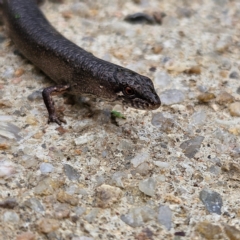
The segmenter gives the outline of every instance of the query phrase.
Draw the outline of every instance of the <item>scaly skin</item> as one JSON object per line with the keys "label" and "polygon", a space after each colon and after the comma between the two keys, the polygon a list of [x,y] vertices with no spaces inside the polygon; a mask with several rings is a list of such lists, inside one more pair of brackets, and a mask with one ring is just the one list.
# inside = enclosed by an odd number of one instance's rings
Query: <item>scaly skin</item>
{"label": "scaly skin", "polygon": [[49,122],[55,122],[61,125],[61,122],[56,115],[51,95],[53,93],[60,93],[65,92],[75,95],[90,95],[98,97],[108,101],[120,102],[125,105],[138,109],[149,110],[157,109],[161,103],[159,98],[150,79],[130,70],[98,58],[68,40],[53,28],[39,9],[35,0],[3,0],[3,16],[10,36],[21,53],[53,80],[57,85],[44,89],[43,94],[43,98],[49,114]]}

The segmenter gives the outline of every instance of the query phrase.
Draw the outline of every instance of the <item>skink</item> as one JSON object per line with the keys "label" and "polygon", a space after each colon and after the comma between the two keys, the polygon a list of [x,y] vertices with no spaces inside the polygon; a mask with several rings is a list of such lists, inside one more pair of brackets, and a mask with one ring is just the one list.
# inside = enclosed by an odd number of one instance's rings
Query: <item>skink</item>
{"label": "skink", "polygon": [[58,118],[56,113],[51,95],[65,92],[75,95],[92,95],[108,101],[116,102],[120,102],[125,105],[138,109],[149,110],[157,109],[161,103],[151,80],[147,77],[125,68],[98,58],[73,43],[60,34],[48,21],[40,10],[35,0],[0,0],[3,10],[3,15],[8,32],[11,38],[21,53],[55,82],[56,85],[45,88],[42,93],[44,102],[48,111],[49,117],[48,122],[55,122],[60,125],[62,120]]}

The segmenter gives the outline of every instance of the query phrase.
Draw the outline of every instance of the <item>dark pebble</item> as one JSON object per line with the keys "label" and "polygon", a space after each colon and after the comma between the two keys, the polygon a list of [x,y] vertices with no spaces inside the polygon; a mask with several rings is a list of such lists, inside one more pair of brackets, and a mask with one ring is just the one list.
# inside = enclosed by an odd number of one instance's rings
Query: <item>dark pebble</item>
{"label": "dark pebble", "polygon": [[184,155],[189,158],[193,158],[195,155],[199,150],[201,146],[201,144],[204,139],[204,137],[202,136],[197,136],[197,137],[187,140],[181,143],[180,147],[183,151]]}
{"label": "dark pebble", "polygon": [[77,180],[80,178],[80,174],[76,171],[78,170],[75,170],[72,166],[68,164],[64,164],[64,167],[63,165],[65,175],[67,176],[69,180]]}
{"label": "dark pebble", "polygon": [[223,204],[223,202],[220,194],[214,191],[209,190],[207,189],[203,189],[200,193],[199,197],[205,206],[206,209],[211,213],[215,213],[219,215],[221,215],[221,208]]}
{"label": "dark pebble", "polygon": [[29,101],[42,100],[42,90],[37,90],[33,92],[29,95],[28,96],[27,98]]}
{"label": "dark pebble", "polygon": [[229,78],[234,79],[239,79],[239,76],[238,72],[234,71],[231,73],[230,72]]}
{"label": "dark pebble", "polygon": [[124,20],[132,24],[155,24],[156,22],[154,17],[145,13],[136,13],[128,15],[127,15]]}
{"label": "dark pebble", "polygon": [[154,72],[156,71],[156,67],[152,66],[154,67],[150,67],[149,70],[149,71]]}
{"label": "dark pebble", "polygon": [[178,232],[175,232],[174,235],[177,236],[182,236],[182,237],[186,236],[186,233],[182,231]]}
{"label": "dark pebble", "polygon": [[4,35],[0,34],[0,43],[4,42],[6,38]]}
{"label": "dark pebble", "polygon": [[0,202],[0,207],[9,209],[13,209],[14,207],[18,205],[18,204],[14,198],[8,198],[6,199],[2,202]]}
{"label": "dark pebble", "polygon": [[240,94],[240,87],[238,87],[236,92],[239,94]]}

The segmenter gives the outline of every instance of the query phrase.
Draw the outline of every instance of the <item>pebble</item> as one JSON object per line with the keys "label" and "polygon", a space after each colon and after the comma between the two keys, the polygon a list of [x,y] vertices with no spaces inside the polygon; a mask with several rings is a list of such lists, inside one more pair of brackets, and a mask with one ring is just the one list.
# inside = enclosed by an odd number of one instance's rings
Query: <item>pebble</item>
{"label": "pebble", "polygon": [[19,234],[16,236],[16,240],[35,240],[36,239],[34,234],[31,232],[26,232]]}
{"label": "pebble", "polygon": [[131,163],[133,164],[134,168],[135,168],[142,163],[149,160],[150,156],[149,153],[145,152],[141,153],[140,153],[136,155],[132,160],[131,158]]}
{"label": "pebble", "polygon": [[214,174],[217,175],[219,175],[221,172],[221,168],[218,166],[212,165],[211,167],[210,165],[209,171]]}
{"label": "pebble", "polygon": [[233,134],[237,136],[238,135],[240,135],[240,123],[238,126],[234,126],[229,128],[228,131]]}
{"label": "pebble", "polygon": [[36,198],[31,198],[29,199],[24,202],[24,206],[26,206],[30,208],[34,211],[38,213],[43,213],[45,210],[41,202]]}
{"label": "pebble", "polygon": [[29,101],[42,100],[42,89],[35,91],[29,95],[28,94],[27,98]]}
{"label": "pebble", "polygon": [[199,95],[198,96],[197,98],[200,103],[207,103],[211,101],[213,99],[217,97],[212,93],[206,92],[207,93],[203,93]]}
{"label": "pebble", "polygon": [[220,227],[216,225],[214,225],[210,223],[205,221],[206,222],[201,222],[197,223],[196,227],[195,228],[196,232],[200,233],[205,239],[209,240],[218,239],[222,239],[221,237],[222,231]]}
{"label": "pebble", "polygon": [[238,87],[236,93],[239,94],[240,94],[240,87]]}
{"label": "pebble", "polygon": [[140,233],[135,236],[135,239],[138,240],[153,240],[154,235],[155,235],[153,231],[151,229],[147,228],[143,228],[143,229]]}
{"label": "pebble", "polygon": [[[2,34],[0,34],[0,43],[2,43],[6,40],[6,36],[5,36]],[[2,18],[0,21],[1,26],[3,22],[2,23]]]}
{"label": "pebble", "polygon": [[224,225],[224,230],[226,234],[230,240],[239,240],[240,238],[240,230],[233,226],[232,226],[225,224]]}
{"label": "pebble", "polygon": [[71,5],[71,11],[76,15],[78,15],[84,18],[88,17],[90,14],[89,10],[90,12],[90,10],[88,6],[86,6],[88,5],[82,2],[75,2],[75,3]]}
{"label": "pebble", "polygon": [[78,197],[77,197],[73,195],[71,195],[62,190],[60,190],[57,194],[57,200],[62,203],[67,203],[73,206],[74,206],[78,205],[79,201]]}
{"label": "pebble", "polygon": [[125,21],[133,24],[155,24],[156,22],[153,16],[152,16],[148,14],[139,12],[140,13],[136,13],[128,15],[124,18]]}
{"label": "pebble", "polygon": [[13,117],[9,115],[0,115],[0,122],[2,122],[13,121]]}
{"label": "pebble", "polygon": [[101,111],[97,114],[96,115],[95,117],[94,115],[94,119],[101,125],[107,124],[110,123],[111,119],[111,110],[109,109],[105,109]]}
{"label": "pebble", "polygon": [[12,141],[10,141],[1,137],[0,138],[0,150],[5,150],[3,151],[10,149],[11,149],[12,145],[13,145]]}
{"label": "pebble", "polygon": [[156,185],[156,180],[154,178],[150,177],[150,178],[145,179],[139,182],[139,190],[145,194],[152,197],[155,195]]}
{"label": "pebble", "polygon": [[44,218],[40,219],[37,223],[37,228],[40,233],[46,233],[44,234],[52,232],[56,230],[60,227],[60,223],[57,220],[48,218]]}
{"label": "pebble", "polygon": [[172,226],[172,212],[169,207],[164,205],[160,205],[159,210],[158,208],[158,212],[157,219],[159,223],[167,228],[167,230],[170,230]]}
{"label": "pebble", "polygon": [[50,178],[44,178],[44,179],[40,181],[36,187],[34,189],[34,193],[38,195],[48,195],[53,194],[56,189],[60,188],[63,183],[63,182],[58,179],[56,180],[54,180]]}
{"label": "pebble", "polygon": [[2,216],[3,217],[3,221],[5,222],[14,223],[18,223],[20,219],[19,215],[17,213],[10,211],[5,211]]}
{"label": "pebble", "polygon": [[103,158],[106,158],[108,155],[108,151],[105,150],[101,152],[103,153],[101,154]]}
{"label": "pebble", "polygon": [[199,150],[204,139],[204,137],[202,136],[197,136],[197,137],[187,140],[181,143],[180,147],[183,151],[184,155],[189,158],[193,158],[195,155]]}
{"label": "pebble", "polygon": [[15,198],[12,198],[10,197],[5,199],[1,202],[0,203],[0,207],[2,208],[13,209],[15,206],[19,205],[18,204]]}
{"label": "pebble", "polygon": [[27,155],[26,154],[22,156],[21,159],[21,164],[23,167],[28,169],[29,168],[33,168],[37,167],[38,163],[38,162],[37,158],[33,157],[35,156]]}
{"label": "pebble", "polygon": [[70,209],[68,205],[66,204],[61,204],[54,207],[54,217],[58,219],[61,219],[68,218],[70,214]]}
{"label": "pebble", "polygon": [[35,126],[39,123],[38,122],[36,117],[32,115],[28,115],[25,120],[27,124],[34,126]]}
{"label": "pebble", "polygon": [[167,162],[157,161],[153,161],[154,165],[155,165],[159,167],[164,169],[164,168],[168,169],[170,166],[171,165]]}
{"label": "pebble", "polygon": [[15,165],[12,162],[4,160],[2,161],[0,161],[0,178],[2,178],[9,177],[13,175],[17,172],[16,169]]}
{"label": "pebble", "polygon": [[221,64],[220,68],[223,70],[230,70],[232,66],[231,62],[227,59],[224,59]]}
{"label": "pebble", "polygon": [[208,87],[203,85],[199,85],[198,87],[197,85],[197,88],[200,92],[205,93],[208,91]]}
{"label": "pebble", "polygon": [[83,135],[82,135],[74,140],[75,143],[78,147],[78,145],[82,145],[90,142],[94,139],[95,135],[87,133]]}
{"label": "pebble", "polygon": [[228,164],[223,164],[221,170],[225,172],[226,172],[231,175],[231,179],[233,179],[237,181],[240,181],[240,164],[234,163],[232,162]]}
{"label": "pebble", "polygon": [[25,71],[24,69],[20,68],[19,68],[15,70],[14,75],[15,77],[19,77],[23,75]]}
{"label": "pebble", "polygon": [[162,105],[171,105],[183,102],[185,98],[185,94],[180,90],[176,89],[171,89],[164,91],[160,94],[160,98],[162,103]]}
{"label": "pebble", "polygon": [[[179,74],[181,73],[189,70],[189,64],[185,62],[183,62],[177,61],[173,59],[169,59],[164,65],[164,68],[169,72]],[[170,47],[172,46],[170,45],[169,47],[168,44],[172,44],[173,43],[165,42],[165,48]]]}
{"label": "pebble", "polygon": [[85,217],[85,220],[89,222],[90,223],[92,223],[96,218],[99,212],[99,209],[97,208],[92,209]]}
{"label": "pebble", "polygon": [[221,9],[225,7],[228,3],[228,0],[214,0],[211,2],[215,3],[216,7],[220,6],[221,8]]}
{"label": "pebble", "polygon": [[[103,184],[106,180],[104,176],[102,175],[98,175],[95,177],[96,183],[96,185],[99,186]],[[115,180],[116,179],[112,180],[115,181]]]}
{"label": "pebble", "polygon": [[192,74],[200,75],[201,73],[201,69],[199,65],[194,65],[196,66],[193,66],[183,72],[189,74],[191,75]]}
{"label": "pebble", "polygon": [[160,11],[154,11],[152,14],[154,18],[156,23],[158,24],[162,24],[163,18],[167,16],[166,15],[164,12]]}
{"label": "pebble", "polygon": [[221,105],[228,104],[234,102],[235,99],[234,98],[232,95],[225,91],[220,92],[217,96],[216,101],[216,102]]}
{"label": "pebble", "polygon": [[143,176],[149,175],[148,174],[150,170],[150,167],[148,163],[144,162],[142,164],[138,165],[138,167],[136,169],[136,173],[138,173]]}
{"label": "pebble", "polygon": [[[122,182],[122,178],[126,178],[127,176],[128,175],[124,172],[115,172],[112,176],[112,181],[117,185],[115,186],[123,188],[124,186]],[[104,180],[105,182],[105,179]]]}
{"label": "pebble", "polygon": [[214,191],[206,189],[203,189],[200,193],[199,197],[201,201],[202,201],[206,208],[210,213],[215,213],[219,215],[221,215],[221,210],[223,203],[222,199],[220,194]]}
{"label": "pebble", "polygon": [[15,125],[9,122],[2,122],[1,120],[1,116],[0,119],[0,136],[1,136],[8,139],[14,139],[18,141],[22,139],[19,134],[21,131],[21,129]]}
{"label": "pebble", "polygon": [[215,46],[215,50],[219,53],[223,53],[228,50],[229,47],[232,43],[232,38],[229,36],[225,37],[225,36],[223,37],[217,42]]}
{"label": "pebble", "polygon": [[2,74],[2,78],[5,79],[9,79],[13,77],[14,75],[14,68],[12,67],[7,67],[3,73]]}
{"label": "pebble", "polygon": [[239,79],[240,77],[239,78],[239,73],[235,71],[234,71],[230,73],[229,78],[234,79]]}
{"label": "pebble", "polygon": [[68,164],[64,164],[63,169],[66,176],[67,176],[69,180],[74,181],[78,181],[80,177],[80,175],[77,170],[70,165]]}
{"label": "pebble", "polygon": [[219,72],[219,76],[222,78],[228,78],[229,72],[225,70],[222,70]]}
{"label": "pebble", "polygon": [[[160,54],[162,52],[163,48],[164,48],[162,44],[158,43],[155,43],[152,48],[153,53],[156,54]],[[154,70],[156,69],[151,68]]]}
{"label": "pebble", "polygon": [[162,88],[166,88],[167,87],[171,84],[172,80],[171,76],[168,73],[164,72],[157,71],[155,75],[154,81],[156,85],[157,89],[158,87],[162,89]]}
{"label": "pebble", "polygon": [[115,187],[105,184],[104,184],[96,188],[95,195],[96,206],[97,206],[101,208],[106,208],[110,207],[115,203],[120,202],[120,200],[122,197],[123,193],[121,189],[117,187]]}
{"label": "pebble", "polygon": [[141,226],[148,221],[156,219],[156,213],[154,210],[147,206],[142,206],[144,207],[137,207],[130,209],[130,210],[127,214],[123,215],[120,216],[121,220],[130,226],[136,228],[134,227],[139,227]]}
{"label": "pebble", "polygon": [[41,173],[44,174],[51,173],[52,172],[54,168],[52,164],[48,163],[41,163],[40,168]]}
{"label": "pebble", "polygon": [[170,29],[176,27],[179,23],[178,19],[172,16],[166,16],[163,20],[162,25],[165,27]]}
{"label": "pebble", "polygon": [[[53,231],[54,232],[46,233],[47,240],[52,240],[61,239],[59,235],[57,235],[57,233]],[[51,1],[59,1],[59,2],[64,0],[48,0]]]}
{"label": "pebble", "polygon": [[[235,158],[239,158],[240,156],[240,147],[236,147],[232,149],[231,154],[230,152],[231,157]],[[240,174],[240,171],[239,172]]]}
{"label": "pebble", "polygon": [[134,145],[132,141],[124,139],[120,140],[120,142],[117,148],[118,150],[123,151],[128,151],[133,149],[134,147]]}
{"label": "pebble", "polygon": [[76,216],[80,217],[81,216],[86,212],[86,209],[82,207],[76,207],[74,213],[75,211]]}
{"label": "pebble", "polygon": [[236,103],[232,103],[228,106],[229,110],[229,111],[232,117],[233,116],[240,117],[240,102],[234,102]]}
{"label": "pebble", "polygon": [[70,240],[95,240],[93,238],[84,236],[80,236],[82,237],[74,237]]}
{"label": "pebble", "polygon": [[187,17],[185,18],[190,18],[193,14],[194,13],[192,9],[187,7],[178,7],[176,11],[177,16],[180,18]]}
{"label": "pebble", "polygon": [[160,128],[161,131],[166,132],[171,132],[175,124],[175,123],[174,119],[173,119],[169,117],[165,117],[163,113],[161,112],[157,112],[152,114],[152,118],[151,121],[152,125],[157,127]]}
{"label": "pebble", "polygon": [[202,110],[201,110],[197,112],[195,112],[191,117],[191,121],[190,119],[191,124],[196,125],[201,125],[205,123],[207,116],[206,112]]}

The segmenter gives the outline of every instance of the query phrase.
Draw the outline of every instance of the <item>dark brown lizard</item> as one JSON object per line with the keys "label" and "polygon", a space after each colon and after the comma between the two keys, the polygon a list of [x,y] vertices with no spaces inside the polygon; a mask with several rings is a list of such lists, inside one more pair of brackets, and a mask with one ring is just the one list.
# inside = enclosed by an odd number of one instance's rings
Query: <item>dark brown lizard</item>
{"label": "dark brown lizard", "polygon": [[59,119],[56,114],[51,94],[61,93],[65,92],[75,95],[92,95],[108,101],[119,102],[123,104],[137,109],[150,110],[157,109],[161,103],[151,80],[147,77],[115,64],[103,60],[96,57],[65,38],[50,24],[42,13],[37,5],[36,0],[0,0],[2,2],[3,14],[7,29],[12,40],[23,55],[39,68],[54,81],[57,85],[52,86],[44,89],[42,95],[49,114],[49,118],[48,122],[55,122],[60,125],[62,120]]}

